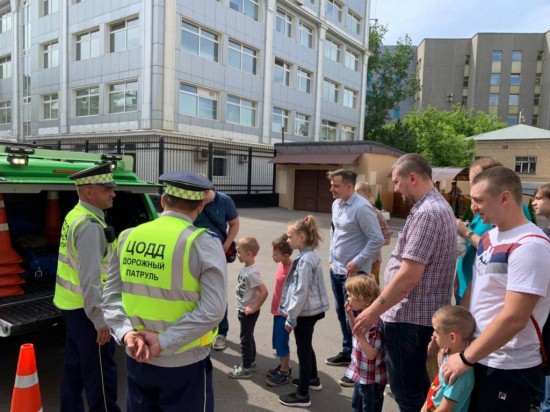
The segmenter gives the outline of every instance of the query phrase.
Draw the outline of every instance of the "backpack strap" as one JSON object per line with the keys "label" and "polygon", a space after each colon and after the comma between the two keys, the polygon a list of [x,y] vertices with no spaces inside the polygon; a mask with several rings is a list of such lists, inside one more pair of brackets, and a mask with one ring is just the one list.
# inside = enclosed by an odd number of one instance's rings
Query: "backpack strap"
{"label": "backpack strap", "polygon": [[[548,355],[544,343],[541,329],[537,322],[531,313],[530,318],[536,331],[538,337],[541,355],[542,357],[543,365],[548,365]],[[522,245],[518,242],[524,238],[533,237],[539,238],[545,240],[550,243],[550,239],[546,236],[534,234],[530,234],[522,237],[515,243],[510,252]]]}

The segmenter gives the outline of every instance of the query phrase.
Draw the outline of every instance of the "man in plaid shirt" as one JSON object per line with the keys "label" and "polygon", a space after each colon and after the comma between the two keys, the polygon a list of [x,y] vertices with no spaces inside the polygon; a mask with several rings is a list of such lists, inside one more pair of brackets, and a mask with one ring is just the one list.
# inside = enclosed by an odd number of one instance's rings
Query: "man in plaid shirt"
{"label": "man in plaid shirt", "polygon": [[392,390],[401,412],[418,411],[422,408],[430,383],[426,367],[427,347],[432,335],[431,317],[436,310],[451,303],[451,299],[456,258],[456,223],[452,208],[433,185],[431,165],[419,154],[406,154],[398,159],[392,168],[392,180],[395,186],[395,191],[403,196],[404,200],[414,204],[385,270],[385,288],[378,299],[357,317],[353,333],[365,333],[380,315],[384,321],[386,338],[388,372]]}

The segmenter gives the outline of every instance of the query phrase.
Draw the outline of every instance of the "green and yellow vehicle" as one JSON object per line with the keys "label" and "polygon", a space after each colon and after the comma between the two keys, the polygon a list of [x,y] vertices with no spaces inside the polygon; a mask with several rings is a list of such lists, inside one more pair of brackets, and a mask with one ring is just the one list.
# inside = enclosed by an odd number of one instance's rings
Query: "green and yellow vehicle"
{"label": "green and yellow vehicle", "polygon": [[97,154],[52,150],[21,144],[0,142],[0,337],[22,334],[37,329],[54,327],[62,321],[61,314],[52,301],[54,291],[61,224],[65,216],[78,201],[74,183],[67,177],[74,173],[105,162],[111,163],[117,188],[113,208],[107,211],[108,224],[112,226],[116,235],[125,229],[156,218],[157,214],[151,195],[158,194],[159,185],[141,181],[133,171],[133,158],[129,156],[106,154]]}

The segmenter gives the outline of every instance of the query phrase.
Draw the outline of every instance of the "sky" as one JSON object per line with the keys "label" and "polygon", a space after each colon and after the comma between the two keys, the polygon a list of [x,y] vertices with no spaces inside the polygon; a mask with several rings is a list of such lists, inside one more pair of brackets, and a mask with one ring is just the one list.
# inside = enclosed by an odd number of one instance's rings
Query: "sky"
{"label": "sky", "polygon": [[413,45],[418,45],[424,38],[470,38],[477,33],[494,32],[507,32],[544,33],[550,30],[550,0],[463,0],[459,1],[437,0],[371,0],[371,25],[374,19],[378,19],[378,23],[389,27],[383,43],[387,45],[392,45],[407,34],[411,37]]}

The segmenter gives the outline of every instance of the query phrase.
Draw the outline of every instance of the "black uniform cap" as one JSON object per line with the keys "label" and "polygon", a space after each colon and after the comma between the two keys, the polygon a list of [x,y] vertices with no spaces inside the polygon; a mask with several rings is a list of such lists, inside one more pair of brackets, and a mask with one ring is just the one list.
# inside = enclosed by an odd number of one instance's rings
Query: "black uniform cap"
{"label": "black uniform cap", "polygon": [[208,190],[214,190],[214,186],[212,182],[205,177],[194,173],[188,173],[172,172],[170,173],[165,173],[159,177],[159,182],[166,184],[165,192],[169,195],[183,199],[192,200],[202,200],[204,197],[204,192]]}
{"label": "black uniform cap", "polygon": [[112,173],[112,163],[105,163],[100,165],[92,167],[73,174],[68,178],[75,181],[75,185],[78,186],[93,184],[102,185],[111,188],[117,187],[114,181]]}

